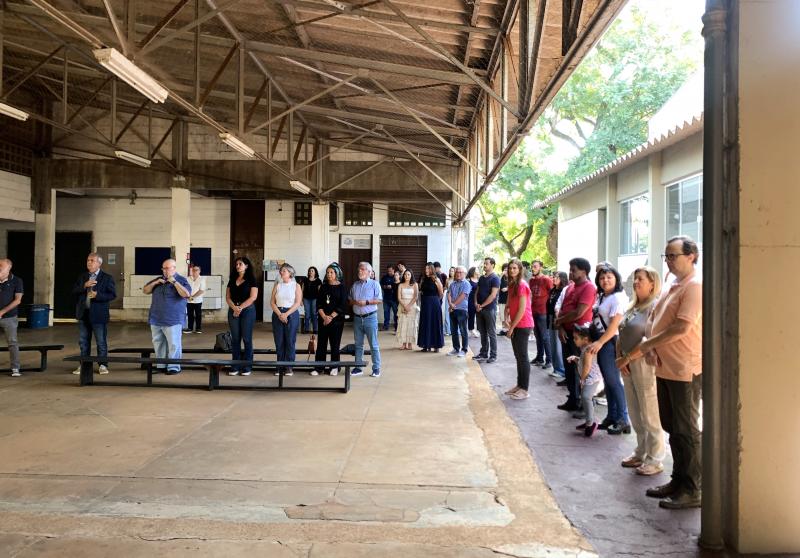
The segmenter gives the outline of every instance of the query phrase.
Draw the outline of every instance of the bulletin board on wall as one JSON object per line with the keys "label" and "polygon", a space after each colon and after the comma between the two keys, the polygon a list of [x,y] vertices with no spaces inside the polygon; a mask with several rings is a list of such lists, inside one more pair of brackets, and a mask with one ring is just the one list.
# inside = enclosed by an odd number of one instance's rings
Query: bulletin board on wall
{"label": "bulletin board on wall", "polygon": [[135,247],[135,275],[162,275],[161,267],[164,261],[171,258],[171,247]]}

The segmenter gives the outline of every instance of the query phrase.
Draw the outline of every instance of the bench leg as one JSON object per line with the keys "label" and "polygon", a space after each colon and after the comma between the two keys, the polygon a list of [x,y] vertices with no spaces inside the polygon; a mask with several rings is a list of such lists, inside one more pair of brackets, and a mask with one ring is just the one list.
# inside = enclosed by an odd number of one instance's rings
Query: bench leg
{"label": "bench leg", "polygon": [[284,372],[283,370],[279,368],[279,382],[278,386],[279,388],[283,388],[284,378]]}
{"label": "bench leg", "polygon": [[351,385],[351,370],[349,366],[345,366],[345,386],[343,392],[344,393],[348,393],[350,389]]}
{"label": "bench leg", "polygon": [[80,376],[80,385],[83,386],[89,385],[93,385],[93,362],[81,362],[80,367],[81,367]]}
{"label": "bench leg", "polygon": [[[140,356],[144,359],[149,358],[151,353],[149,351],[147,352],[141,352]],[[144,363],[139,367],[143,370],[147,370],[148,369],[148,365]],[[150,381],[148,381],[148,385],[150,385]]]}
{"label": "bench leg", "polygon": [[[153,363],[148,363],[150,362],[142,364],[147,373],[147,384],[148,386],[152,386],[153,381],[152,380],[153,373],[152,364]],[[147,357],[142,357],[145,358]]]}
{"label": "bench leg", "polygon": [[48,350],[44,349],[40,350],[41,356],[40,366],[39,370],[41,371],[45,371],[47,367],[47,351]]}
{"label": "bench leg", "polygon": [[213,391],[217,387],[219,387],[219,374],[221,367],[220,365],[208,365],[209,377],[209,381],[208,390]]}

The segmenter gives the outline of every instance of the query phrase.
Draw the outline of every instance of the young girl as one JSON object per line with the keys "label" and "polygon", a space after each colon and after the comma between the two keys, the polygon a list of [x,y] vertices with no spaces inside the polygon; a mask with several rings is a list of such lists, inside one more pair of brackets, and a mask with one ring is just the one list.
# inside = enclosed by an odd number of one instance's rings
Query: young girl
{"label": "young girl", "polygon": [[594,415],[594,405],[593,398],[596,394],[601,384],[602,375],[595,356],[587,351],[591,342],[588,324],[574,326],[573,337],[576,346],[581,352],[580,356],[569,356],[567,360],[571,362],[579,362],[581,395],[583,409],[586,414],[585,423],[576,427],[576,431],[583,429],[585,437],[591,437],[598,428]]}

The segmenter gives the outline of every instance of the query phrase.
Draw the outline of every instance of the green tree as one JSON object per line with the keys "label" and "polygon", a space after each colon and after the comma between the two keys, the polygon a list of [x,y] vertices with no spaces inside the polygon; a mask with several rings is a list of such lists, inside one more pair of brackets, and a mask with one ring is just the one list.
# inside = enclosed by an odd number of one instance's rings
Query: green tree
{"label": "green tree", "polygon": [[[480,205],[484,228],[484,244],[487,248],[506,252],[509,256],[552,261],[555,255],[556,208],[533,210],[534,204],[636,147],[647,139],[647,122],[702,63],[702,43],[698,23],[680,17],[681,6],[671,3],[640,0],[630,4],[610,27],[599,43],[585,58],[536,123],[529,135],[503,169]],[[567,150],[571,155],[567,168],[553,168],[552,157]]]}

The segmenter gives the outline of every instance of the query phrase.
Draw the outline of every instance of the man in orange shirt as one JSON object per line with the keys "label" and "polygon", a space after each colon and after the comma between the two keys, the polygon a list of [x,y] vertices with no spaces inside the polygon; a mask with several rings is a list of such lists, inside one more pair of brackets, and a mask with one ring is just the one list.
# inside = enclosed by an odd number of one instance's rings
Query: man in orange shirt
{"label": "man in orange shirt", "polygon": [[667,484],[647,490],[647,495],[661,499],[659,506],[669,509],[681,509],[699,507],[701,503],[701,480],[699,412],[702,380],[702,284],[695,268],[699,255],[698,245],[687,236],[677,236],[669,240],[663,256],[670,271],[676,279],[656,304],[649,318],[645,335],[646,339],[629,353],[621,355],[617,362],[618,367],[624,368],[634,359],[644,356],[649,363],[656,366],[658,404],[662,427],[670,436],[669,441],[674,463],[672,477]]}

